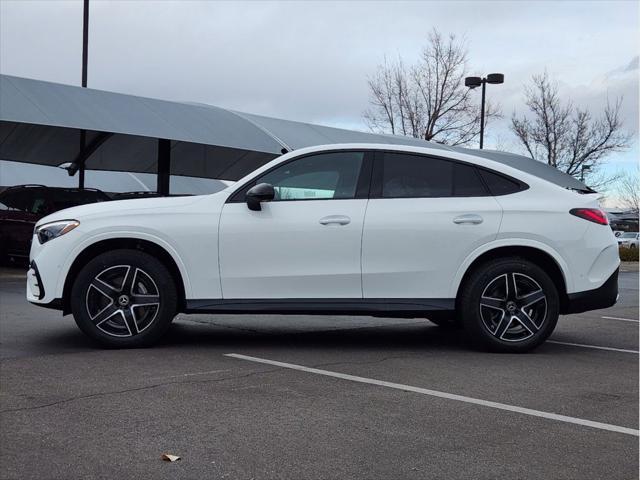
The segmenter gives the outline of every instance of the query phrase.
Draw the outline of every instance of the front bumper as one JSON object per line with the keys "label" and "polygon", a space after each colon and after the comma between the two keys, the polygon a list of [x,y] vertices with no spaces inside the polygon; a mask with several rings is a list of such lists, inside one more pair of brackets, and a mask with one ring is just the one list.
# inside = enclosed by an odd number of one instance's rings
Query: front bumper
{"label": "front bumper", "polygon": [[616,303],[618,296],[618,277],[619,269],[618,267],[600,288],[587,291],[572,293],[567,295],[567,301],[561,313],[565,314],[580,313],[587,311],[606,308],[612,306]]}

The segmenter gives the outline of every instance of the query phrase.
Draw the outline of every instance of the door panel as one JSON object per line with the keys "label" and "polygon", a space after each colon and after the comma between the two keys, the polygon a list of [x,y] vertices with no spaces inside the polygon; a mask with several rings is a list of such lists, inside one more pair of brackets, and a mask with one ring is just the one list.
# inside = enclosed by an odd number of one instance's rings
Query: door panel
{"label": "door panel", "polygon": [[363,236],[362,258],[364,298],[448,298],[452,281],[461,263],[475,248],[496,238],[502,214],[500,207],[492,196],[472,198],[423,198],[371,199],[367,208]]}
{"label": "door panel", "polygon": [[386,152],[376,157],[372,182],[372,197],[368,204],[363,233],[362,262],[363,276],[363,293],[365,298],[401,298],[442,299],[450,297],[451,285],[461,263],[477,247],[496,238],[502,215],[502,208],[490,194],[473,165],[430,156],[393,152]]}
{"label": "door panel", "polygon": [[219,236],[220,242],[220,271],[224,299],[311,298],[362,298],[360,254],[363,223],[367,199],[352,199],[344,200],[332,199],[325,200],[277,201],[262,204],[262,211],[250,211],[245,203],[225,203],[221,216]]}
{"label": "door panel", "polygon": [[371,155],[361,151],[344,150],[305,155],[285,162],[266,172],[248,184],[265,183],[273,186],[275,193],[273,201],[261,203],[261,211],[248,210],[241,193],[246,190],[246,185],[233,195],[222,211],[219,234],[220,272],[224,299],[247,299],[362,298],[361,271],[360,261],[362,230],[371,170]]}

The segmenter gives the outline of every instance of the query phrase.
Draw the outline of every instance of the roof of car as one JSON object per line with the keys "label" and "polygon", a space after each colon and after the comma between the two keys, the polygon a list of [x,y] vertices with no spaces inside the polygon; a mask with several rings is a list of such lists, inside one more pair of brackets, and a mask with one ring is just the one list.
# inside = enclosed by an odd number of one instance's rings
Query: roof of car
{"label": "roof of car", "polygon": [[595,191],[576,178],[549,165],[526,156],[495,150],[482,150],[442,145],[438,145],[437,149],[432,147],[432,143],[426,146],[402,144],[391,144],[355,143],[353,144],[331,144],[297,150],[291,153],[297,154],[314,151],[338,149],[372,149],[379,150],[412,152],[451,158],[455,158],[457,154],[477,157],[496,162],[539,178],[564,188],[582,193],[595,193]]}

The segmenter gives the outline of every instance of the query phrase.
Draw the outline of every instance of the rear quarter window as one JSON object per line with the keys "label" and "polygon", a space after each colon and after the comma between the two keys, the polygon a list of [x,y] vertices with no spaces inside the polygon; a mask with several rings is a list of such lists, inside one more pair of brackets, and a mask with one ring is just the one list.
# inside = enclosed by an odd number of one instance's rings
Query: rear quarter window
{"label": "rear quarter window", "polygon": [[476,168],[470,165],[459,163],[455,163],[454,168],[453,195],[455,197],[471,197],[490,196],[482,181]]}
{"label": "rear quarter window", "polygon": [[479,173],[493,196],[500,196],[515,193],[525,189],[522,184],[516,181],[497,173],[482,169],[479,169]]}

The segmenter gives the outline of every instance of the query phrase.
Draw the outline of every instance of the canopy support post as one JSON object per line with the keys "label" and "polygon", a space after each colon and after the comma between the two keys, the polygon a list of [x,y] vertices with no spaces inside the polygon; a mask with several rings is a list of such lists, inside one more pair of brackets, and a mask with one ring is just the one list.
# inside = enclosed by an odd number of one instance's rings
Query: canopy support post
{"label": "canopy support post", "polygon": [[85,164],[83,156],[84,156],[86,145],[86,131],[81,129],[80,134],[80,152],[78,157],[83,159],[77,163],[78,167],[78,189],[83,190],[85,186]]}
{"label": "canopy support post", "polygon": [[164,196],[168,196],[170,192],[170,167],[171,141],[167,139],[158,139],[157,175],[157,193]]}

